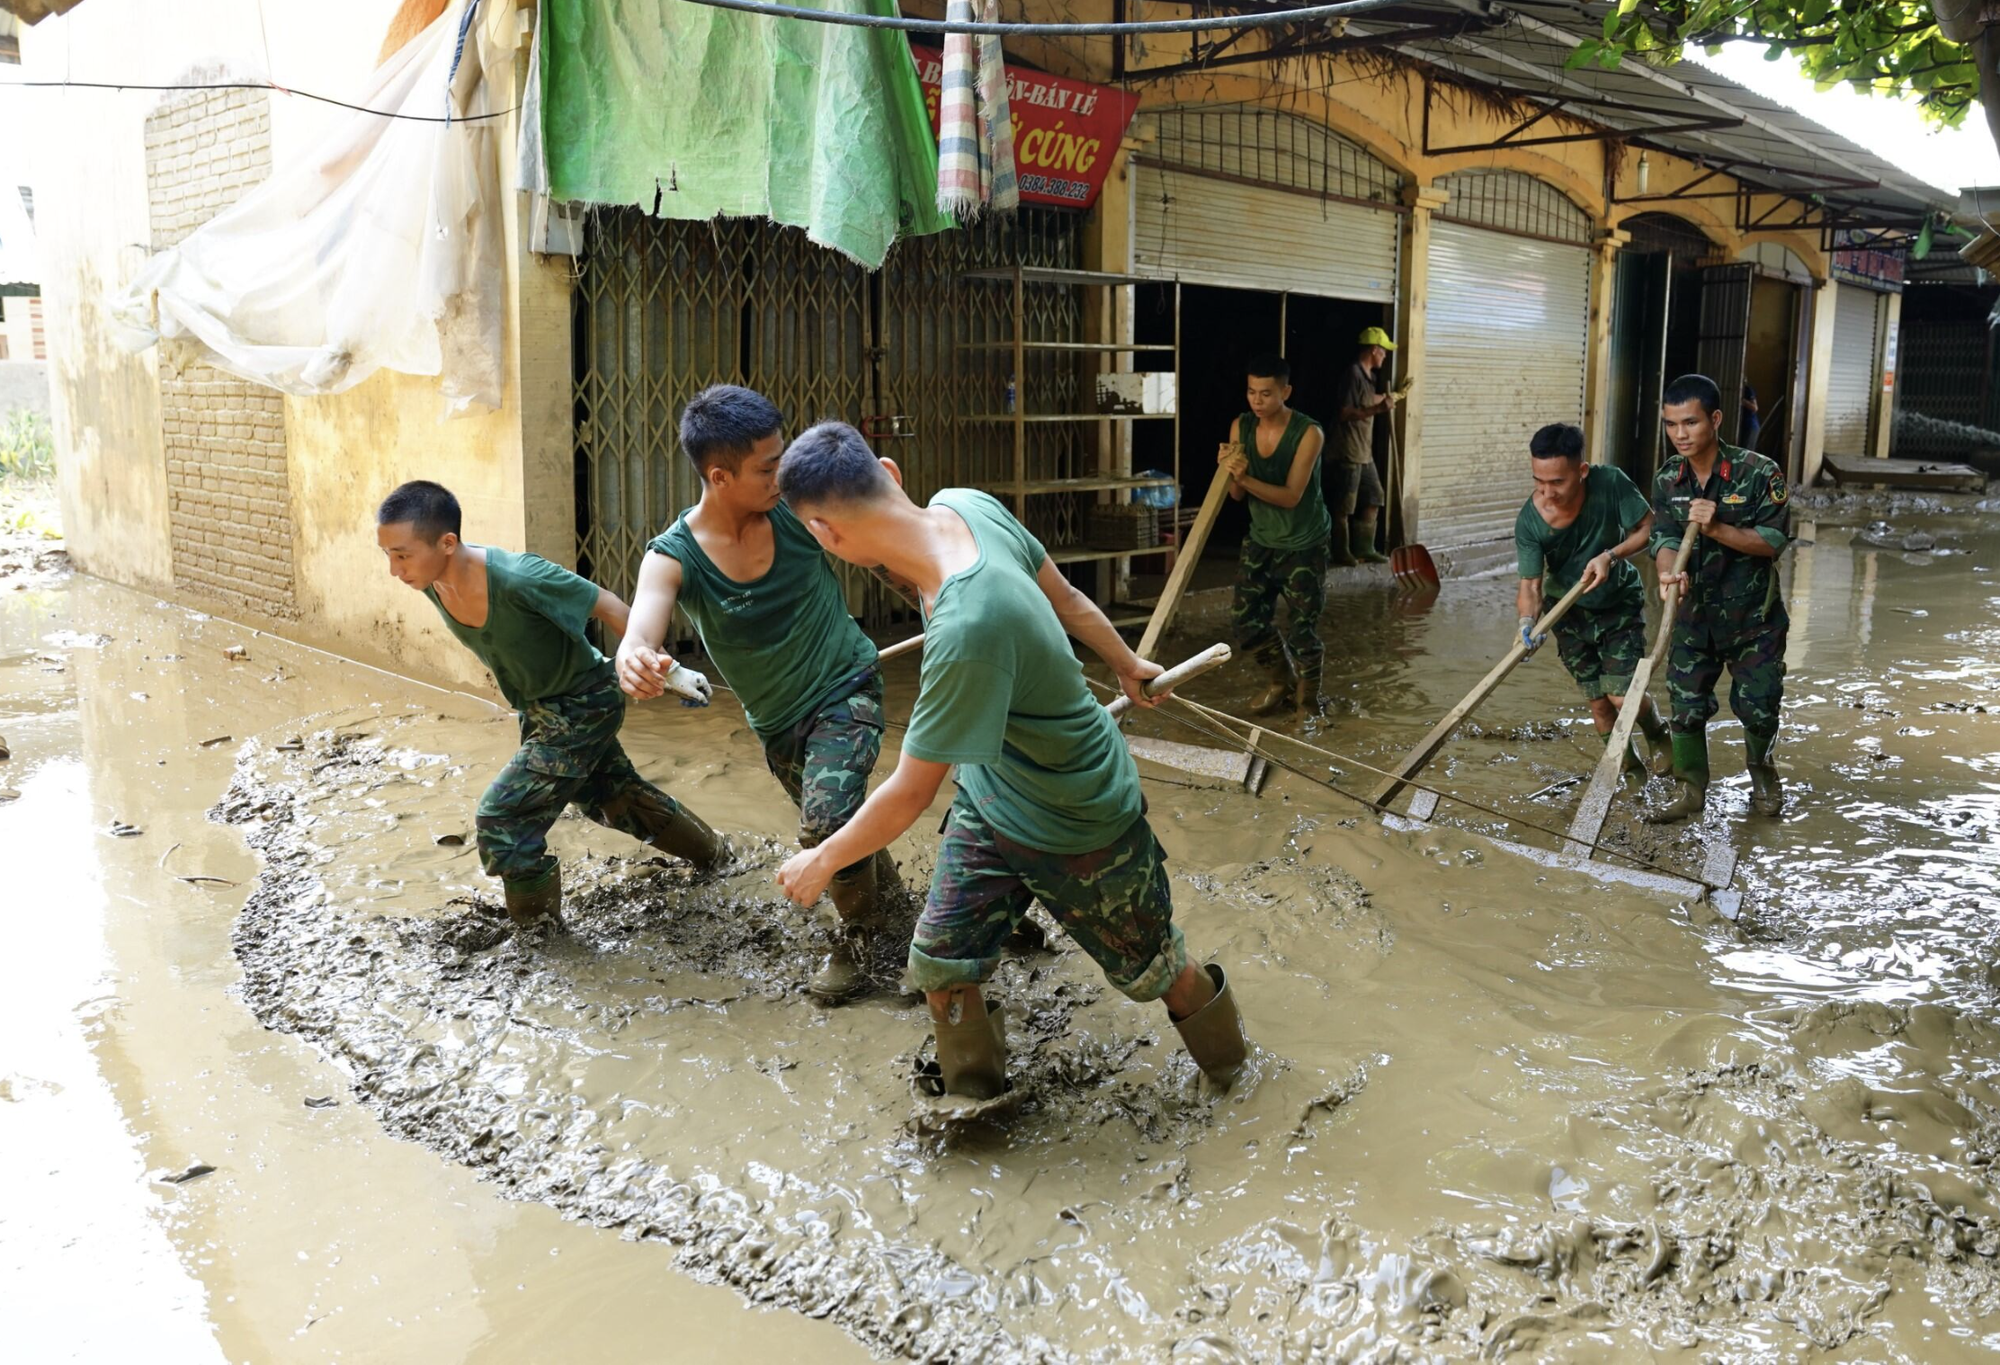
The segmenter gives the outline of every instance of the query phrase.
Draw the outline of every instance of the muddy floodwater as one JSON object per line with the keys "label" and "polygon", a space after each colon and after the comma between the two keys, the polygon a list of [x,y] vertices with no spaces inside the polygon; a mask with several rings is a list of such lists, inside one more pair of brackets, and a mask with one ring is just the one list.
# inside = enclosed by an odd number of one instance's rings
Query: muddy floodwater
{"label": "muddy floodwater", "polygon": [[[942,1136],[912,1130],[908,1079],[929,1034],[922,1007],[892,995],[828,1012],[802,997],[827,930],[772,887],[793,822],[737,709],[635,708],[624,737],[638,765],[734,838],[737,866],[705,881],[573,816],[553,836],[571,877],[571,933],[526,943],[508,935],[470,843],[472,802],[515,742],[511,718],[475,698],[428,689],[83,578],[0,575],[0,835],[13,937],[0,984],[0,1144],[12,1178],[0,1218],[0,1271],[35,1359],[835,1360],[876,1354],[972,1360],[1974,1360],[2000,1347],[2000,1088],[2000,519],[1891,502],[1802,512],[1785,572],[1792,617],[1779,821],[1748,817],[1740,732],[1725,708],[1711,732],[1717,778],[1703,824],[1661,833],[1628,819],[1639,792],[1621,794],[1606,841],[1641,862],[1691,874],[1718,840],[1739,849],[1743,918],[1507,854],[1486,836],[1551,845],[1600,751],[1551,647],[1519,670],[1426,776],[1447,798],[1430,830],[1392,830],[1310,777],[1363,792],[1506,648],[1512,579],[1451,582],[1429,603],[1350,583],[1329,599],[1328,717],[1296,731],[1341,760],[1296,752],[1257,794],[1148,778],[1190,946],[1228,964],[1258,1053],[1232,1093],[1210,1093],[1159,1011],[1124,1002],[1060,936],[1010,956],[992,989],[1011,1009],[1021,1108],[1005,1122]],[[1242,670],[1201,679],[1189,695],[1238,714],[1255,682]],[[913,884],[928,876],[936,811],[893,850]],[[1190,654],[1220,629],[1200,610],[1161,653]],[[891,671],[891,713],[907,714],[914,670]],[[1146,733],[1203,742],[1155,714]]]}

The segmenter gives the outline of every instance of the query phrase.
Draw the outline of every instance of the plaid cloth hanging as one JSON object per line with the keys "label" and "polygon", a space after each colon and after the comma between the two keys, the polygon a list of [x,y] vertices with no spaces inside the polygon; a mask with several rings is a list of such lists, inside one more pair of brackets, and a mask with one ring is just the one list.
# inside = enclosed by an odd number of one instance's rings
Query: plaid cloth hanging
{"label": "plaid cloth hanging", "polygon": [[[944,42],[940,99],[937,208],[969,222],[987,208],[1005,212],[1018,209],[1019,199],[1014,160],[1014,141],[1001,37],[948,32]],[[999,23],[999,0],[947,0],[947,21]]]}

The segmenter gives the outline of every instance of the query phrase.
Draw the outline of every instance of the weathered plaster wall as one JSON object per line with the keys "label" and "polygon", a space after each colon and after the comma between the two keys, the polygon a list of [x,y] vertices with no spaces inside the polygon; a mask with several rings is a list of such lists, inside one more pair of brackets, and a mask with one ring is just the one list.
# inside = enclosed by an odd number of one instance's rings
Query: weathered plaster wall
{"label": "weathered plaster wall", "polygon": [[[563,264],[540,263],[522,249],[520,197],[512,191],[513,134],[498,135],[507,272],[506,402],[494,413],[445,421],[433,381],[383,373],[341,396],[283,400],[284,444],[288,451],[294,619],[278,622],[244,606],[244,619],[327,649],[454,685],[481,686],[485,673],[440,627],[430,606],[389,577],[373,540],[373,507],[397,481],[428,476],[456,488],[467,507],[467,536],[575,563],[575,517],[569,430],[568,276]],[[137,270],[150,237],[143,124],[163,96],[73,90],[49,93],[35,173],[48,271],[52,371],[65,517],[72,551],[86,571],[164,591],[173,586],[156,354],[127,355],[110,344],[99,298]],[[241,0],[191,0],[168,8],[142,0],[97,0],[26,31],[23,47],[30,76],[161,82],[267,71],[282,85],[351,99],[362,89],[396,2],[361,0],[332,17],[325,10]],[[347,113],[316,101],[273,94],[269,105],[272,166],[306,154]]]}

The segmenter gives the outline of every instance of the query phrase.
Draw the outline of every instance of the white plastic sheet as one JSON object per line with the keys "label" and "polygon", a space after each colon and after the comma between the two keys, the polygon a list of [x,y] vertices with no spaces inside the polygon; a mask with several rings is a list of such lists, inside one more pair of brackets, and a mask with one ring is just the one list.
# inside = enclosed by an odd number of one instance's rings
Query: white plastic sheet
{"label": "white plastic sheet", "polygon": [[136,352],[158,342],[169,364],[195,360],[302,397],[343,392],[382,368],[439,379],[448,414],[498,407],[501,400],[504,286],[499,158],[500,120],[512,99],[512,4],[458,0],[378,70],[354,104],[409,117],[354,111],[313,149],[276,167],[270,178],[172,249],[152,257],[135,279],[108,299],[121,343]]}

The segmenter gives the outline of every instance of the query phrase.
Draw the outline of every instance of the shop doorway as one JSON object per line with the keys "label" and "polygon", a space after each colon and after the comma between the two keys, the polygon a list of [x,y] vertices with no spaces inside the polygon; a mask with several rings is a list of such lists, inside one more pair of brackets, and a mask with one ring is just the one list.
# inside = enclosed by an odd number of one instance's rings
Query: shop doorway
{"label": "shop doorway", "polygon": [[[1293,407],[1319,420],[1327,430],[1330,458],[1337,431],[1340,386],[1354,358],[1360,333],[1369,326],[1390,326],[1389,304],[1203,285],[1181,286],[1180,469],[1179,526],[1189,525],[1215,476],[1218,447],[1245,408],[1245,364],[1257,354],[1279,351],[1293,370]],[[1139,285],[1135,291],[1134,341],[1145,344],[1170,342],[1174,324],[1171,285]],[[1134,423],[1133,469],[1172,469],[1171,431],[1165,423]],[[1214,552],[1239,546],[1248,527],[1247,508],[1235,502],[1226,504],[1211,534],[1206,560],[1228,562]],[[1376,422],[1376,468],[1387,486],[1388,424]],[[1395,360],[1377,378],[1378,386],[1393,384]]]}
{"label": "shop doorway", "polygon": [[1671,378],[1698,370],[1702,343],[1702,266],[1714,261],[1715,247],[1697,227],[1671,214],[1647,212],[1624,224],[1632,239],[1619,253],[1615,274],[1606,458],[1646,488],[1661,457],[1662,433],[1658,415],[1662,389]]}
{"label": "shop doorway", "polygon": [[[1760,276],[1753,281],[1743,375],[1747,388],[1738,441],[1788,468],[1794,428],[1793,377],[1798,371],[1802,290],[1789,281]],[[1755,396],[1754,435],[1748,397]]]}

